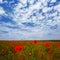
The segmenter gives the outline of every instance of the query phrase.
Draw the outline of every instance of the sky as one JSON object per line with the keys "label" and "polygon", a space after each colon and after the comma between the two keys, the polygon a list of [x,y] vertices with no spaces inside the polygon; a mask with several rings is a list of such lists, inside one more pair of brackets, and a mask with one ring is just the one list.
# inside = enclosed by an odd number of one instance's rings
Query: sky
{"label": "sky", "polygon": [[0,0],[0,40],[57,40],[55,39],[59,40],[60,38],[60,1],[58,0],[42,0],[44,1],[40,0]]}

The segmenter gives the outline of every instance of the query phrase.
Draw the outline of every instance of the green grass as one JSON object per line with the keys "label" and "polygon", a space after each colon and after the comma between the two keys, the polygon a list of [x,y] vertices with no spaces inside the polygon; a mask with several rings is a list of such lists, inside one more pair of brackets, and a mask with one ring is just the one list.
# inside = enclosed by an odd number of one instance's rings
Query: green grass
{"label": "green grass", "polygon": [[[57,41],[31,41],[25,40],[27,41],[0,41],[0,60],[60,60],[60,41],[55,40]],[[18,48],[15,47],[18,46],[22,46],[21,49],[20,51]],[[16,48],[16,52],[14,49],[14,48]],[[18,50],[19,50],[19,51],[18,52]]]}

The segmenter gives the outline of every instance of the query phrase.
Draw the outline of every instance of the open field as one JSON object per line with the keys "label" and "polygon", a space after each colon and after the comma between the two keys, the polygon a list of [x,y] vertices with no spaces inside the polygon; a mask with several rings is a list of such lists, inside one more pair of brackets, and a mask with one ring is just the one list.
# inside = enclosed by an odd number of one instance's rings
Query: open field
{"label": "open field", "polygon": [[60,60],[60,41],[57,40],[53,41],[52,40],[48,41],[41,40],[41,41],[36,40],[30,41],[26,40],[24,41],[20,40],[22,41],[7,41],[9,40],[5,41],[0,40],[0,60]]}

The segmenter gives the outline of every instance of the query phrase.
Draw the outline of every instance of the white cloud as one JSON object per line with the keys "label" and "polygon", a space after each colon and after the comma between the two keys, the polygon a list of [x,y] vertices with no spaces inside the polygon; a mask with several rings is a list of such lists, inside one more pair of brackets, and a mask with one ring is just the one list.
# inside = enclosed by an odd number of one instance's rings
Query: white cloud
{"label": "white cloud", "polygon": [[6,14],[5,13],[5,12],[3,8],[1,6],[0,9],[0,15]]}
{"label": "white cloud", "polygon": [[[59,38],[60,34],[60,30],[59,32],[60,28],[60,22],[59,23],[60,15],[58,19],[58,16],[56,16],[57,14],[57,12],[53,14],[50,15],[55,17],[53,23],[51,18],[51,20],[49,20],[47,19],[49,14],[45,13],[45,16],[41,16],[43,15],[39,13],[35,14],[38,16],[34,17],[36,16],[32,16],[32,18],[28,19],[30,16],[31,15],[36,12],[38,11],[38,10],[41,5],[42,4],[37,3],[37,5],[32,6],[31,5],[28,9],[24,10],[19,9],[24,6],[19,2],[15,7],[13,13],[15,14],[5,14],[8,15],[9,19],[11,15],[13,21],[14,20],[16,22],[16,26],[17,26],[21,29],[15,28],[17,29],[6,27],[9,26],[15,26],[13,23],[13,25],[10,23],[4,23],[0,24],[0,30],[3,31],[4,30],[9,32],[7,33],[3,34],[5,33],[0,33],[0,39],[6,39],[4,40],[8,39],[7,40],[13,39],[11,40],[19,40],[23,39],[24,40],[28,39],[29,40],[34,39],[32,40],[37,39],[41,40],[44,39],[42,40],[47,39],[59,39],[60,37]],[[34,27],[30,27],[22,24],[24,22],[33,22],[31,21],[32,19],[35,24],[35,26]],[[59,26],[59,28],[55,29],[57,30],[50,29],[50,27],[56,25],[54,24],[58,24]],[[5,12],[1,6],[0,10],[0,14],[4,15],[5,13]],[[47,11],[51,10],[49,9],[51,8],[47,9],[46,8],[43,10]],[[24,0],[24,1],[26,2],[24,2],[23,1],[23,0],[21,0],[20,0],[21,2],[25,3],[27,2]],[[47,1],[45,0],[43,1],[41,0],[43,4],[45,2]],[[35,8],[37,11],[33,11]],[[31,2],[33,0],[29,1]],[[40,21],[37,21],[38,20]]]}
{"label": "white cloud", "polygon": [[[30,40],[34,39],[32,40],[36,39],[40,40],[53,39],[59,39],[58,35],[59,36],[60,35],[58,31],[59,31],[59,28],[57,32],[55,29],[54,31],[45,26],[43,27],[42,25],[43,28],[38,27],[32,28],[29,29],[28,27],[28,30],[32,29],[31,30],[33,31],[24,31],[19,29],[10,29],[6,27],[2,28],[2,25],[1,28],[7,30],[9,32],[5,34],[1,34],[0,39],[4,39],[11,40],[9,39],[14,40],[22,40],[20,39],[26,40],[26,39]],[[49,34],[50,32],[50,36]],[[8,36],[8,37],[7,38],[7,36]]]}
{"label": "white cloud", "polygon": [[3,3],[3,0],[0,0],[0,3]]}
{"label": "white cloud", "polygon": [[56,2],[56,0],[51,0],[51,4],[52,3]]}
{"label": "white cloud", "polygon": [[22,4],[26,4],[27,2],[27,0],[19,0]]}

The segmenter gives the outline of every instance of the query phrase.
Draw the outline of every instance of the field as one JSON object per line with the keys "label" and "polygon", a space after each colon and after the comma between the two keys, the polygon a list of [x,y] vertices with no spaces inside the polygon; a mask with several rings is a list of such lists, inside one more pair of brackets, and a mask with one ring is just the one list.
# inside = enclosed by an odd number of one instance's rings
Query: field
{"label": "field", "polygon": [[31,41],[25,40],[27,41],[21,41],[23,40],[19,41],[7,41],[9,40],[5,41],[0,40],[0,60],[60,60],[60,41],[55,40],[57,41],[43,41],[45,40],[41,41],[35,40]]}

